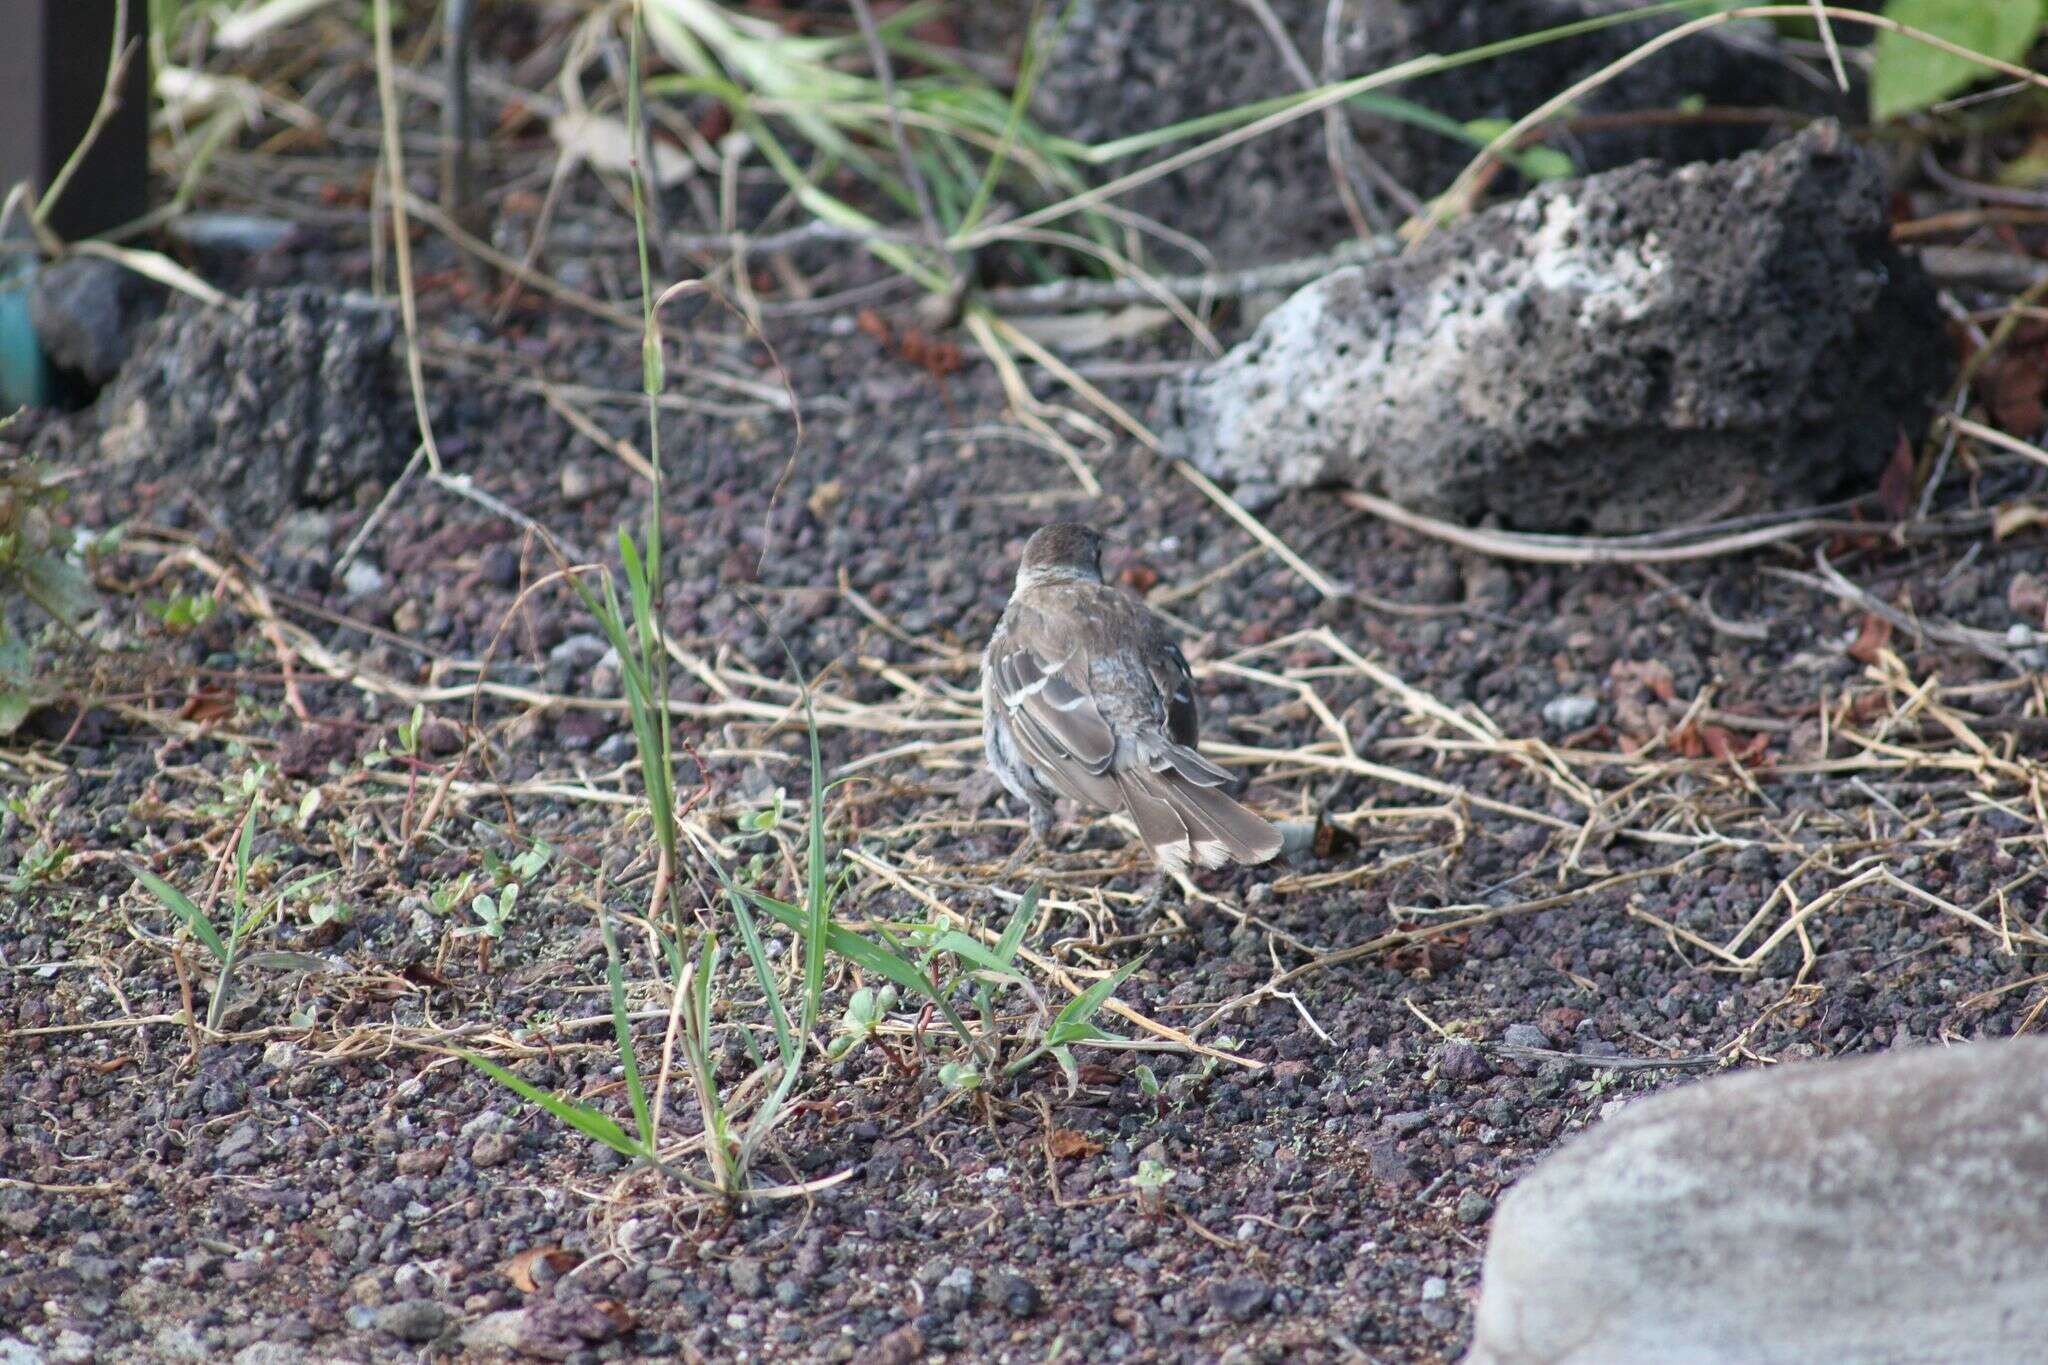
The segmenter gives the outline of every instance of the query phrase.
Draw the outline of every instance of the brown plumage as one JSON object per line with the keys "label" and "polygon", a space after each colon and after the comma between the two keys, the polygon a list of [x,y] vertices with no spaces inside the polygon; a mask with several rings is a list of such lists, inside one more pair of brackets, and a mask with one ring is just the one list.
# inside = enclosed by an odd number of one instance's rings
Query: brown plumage
{"label": "brown plumage", "polygon": [[1227,794],[1230,776],[1197,753],[1199,719],[1188,663],[1160,621],[1139,602],[1101,580],[1101,537],[1086,525],[1056,524],[1042,528],[1027,542],[1012,598],[985,651],[982,670],[985,750],[1003,787],[1028,805],[1035,837],[1050,833],[1056,797],[1129,815],[1159,865],[1167,872],[1269,860],[1282,846],[1278,830]]}

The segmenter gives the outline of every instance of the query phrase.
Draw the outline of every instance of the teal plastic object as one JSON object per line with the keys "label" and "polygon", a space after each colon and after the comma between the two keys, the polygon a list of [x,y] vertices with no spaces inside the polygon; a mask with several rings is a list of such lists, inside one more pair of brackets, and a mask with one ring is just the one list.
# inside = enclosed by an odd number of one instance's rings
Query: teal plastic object
{"label": "teal plastic object", "polygon": [[33,269],[14,271],[0,279],[0,417],[24,405],[41,406],[50,402],[50,372],[30,316],[30,293]]}

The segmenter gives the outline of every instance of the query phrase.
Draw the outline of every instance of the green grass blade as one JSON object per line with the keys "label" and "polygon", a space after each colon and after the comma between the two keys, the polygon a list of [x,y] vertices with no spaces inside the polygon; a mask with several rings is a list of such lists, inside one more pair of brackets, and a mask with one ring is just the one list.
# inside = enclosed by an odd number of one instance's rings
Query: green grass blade
{"label": "green grass blade", "polygon": [[[987,1060],[982,1042],[970,1031],[949,1000],[935,986],[929,978],[910,961],[839,925],[827,924],[825,936],[827,950],[848,960],[858,967],[934,1004],[960,1039]],[[795,906],[752,891],[743,892],[754,905],[793,931],[803,935],[809,929],[804,916]]]}
{"label": "green grass blade", "polygon": [[614,1121],[601,1112],[565,1099],[523,1080],[497,1064],[473,1053],[458,1049],[460,1055],[507,1087],[567,1125],[628,1157],[650,1159],[651,1154]]}
{"label": "green grass blade", "polygon": [[1043,890],[1042,884],[1032,883],[1022,896],[994,951],[996,957],[1006,964],[1013,963],[1029,926],[1034,922]]}
{"label": "green grass blade", "polygon": [[772,966],[769,962],[754,919],[742,896],[729,895],[743,946],[763,991],[772,1030],[776,1040],[779,1059],[787,1074],[794,1074],[799,1062],[801,1045],[799,1037],[791,1033],[787,1012],[781,999],[779,986]]}
{"label": "green grass blade", "polygon": [[221,962],[227,961],[227,949],[217,932],[197,906],[182,892],[146,869],[131,865],[128,871],[168,908],[183,920],[196,938]]}
{"label": "green grass blade", "polygon": [[947,931],[933,939],[931,946],[934,951],[950,953],[985,971],[1007,978],[1017,978],[1021,975],[1011,961],[960,931]]}
{"label": "green grass blade", "polygon": [[1048,1045],[1052,1046],[1106,1036],[1092,1024],[1093,1018],[1121,984],[1142,965],[1144,958],[1140,957],[1124,965],[1108,976],[1094,983],[1060,1010],[1046,1036]]}
{"label": "green grass blade", "polygon": [[697,972],[693,989],[698,1037],[706,1041],[711,1037],[711,1004],[714,997],[714,981],[720,950],[716,934],[706,932],[697,963]]}
{"label": "green grass blade", "polygon": [[623,1069],[624,1079],[634,1115],[638,1137],[643,1146],[652,1147],[653,1130],[647,1095],[639,1070],[625,995],[622,963],[610,917],[600,914],[600,924],[607,955],[607,977],[616,1042]]}
{"label": "green grass blade", "polygon": [[245,911],[249,868],[252,860],[253,832],[257,811],[257,801],[252,799],[241,828],[236,855],[234,921],[231,927],[231,936],[239,936],[241,921]]}
{"label": "green grass blade", "polygon": [[818,729],[811,707],[810,692],[807,684],[804,693],[810,756],[810,806],[807,819],[806,926],[804,937],[804,976],[800,1036],[807,1047],[816,1027],[822,993],[827,936],[834,894],[826,873],[823,769]]}
{"label": "green grass blade", "polygon": [[1027,31],[1027,42],[1009,104],[999,146],[961,217],[957,231],[970,232],[978,225],[999,181],[1013,145],[1018,139],[1033,92],[1046,66],[1059,34],[1072,15],[1072,2],[1062,8],[1052,33],[1039,42],[1035,22]]}

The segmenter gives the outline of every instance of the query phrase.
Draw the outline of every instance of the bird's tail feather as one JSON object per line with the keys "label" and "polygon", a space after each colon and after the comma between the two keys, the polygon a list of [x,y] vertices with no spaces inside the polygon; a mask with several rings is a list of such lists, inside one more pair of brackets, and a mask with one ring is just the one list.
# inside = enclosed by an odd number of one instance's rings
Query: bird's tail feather
{"label": "bird's tail feather", "polygon": [[1124,772],[1116,775],[1126,810],[1163,871],[1184,875],[1193,865],[1214,869],[1232,861],[1246,864],[1263,863],[1278,853],[1283,840],[1272,825],[1216,788],[1188,783],[1172,770],[1157,772]]}

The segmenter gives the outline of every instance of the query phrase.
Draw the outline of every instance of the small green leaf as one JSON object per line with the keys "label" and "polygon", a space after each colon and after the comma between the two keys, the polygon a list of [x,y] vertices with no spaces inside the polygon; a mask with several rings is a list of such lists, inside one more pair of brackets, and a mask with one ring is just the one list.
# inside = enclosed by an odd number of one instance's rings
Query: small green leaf
{"label": "small green leaf", "polygon": [[735,892],[727,892],[745,952],[763,991],[772,1029],[777,1042],[779,1059],[787,1071],[795,1071],[802,1043],[801,1037],[792,1032],[778,981],[744,896]]}
{"label": "small green leaf", "polygon": [[252,799],[244,819],[237,847],[235,869],[235,897],[238,917],[246,899],[248,874],[252,859],[253,843],[253,832],[257,811],[256,802]]}
{"label": "small green leaf", "polygon": [[1121,984],[1142,964],[1145,958],[1139,957],[1119,968],[1109,976],[1099,980],[1061,1009],[1047,1033],[1046,1040],[1049,1046],[1101,1038],[1107,1036],[1093,1026],[1092,1019]]}
{"label": "small green leaf", "polygon": [[[1557,149],[1539,144],[1519,150],[1504,147],[1499,156],[1521,174],[1534,182],[1571,178],[1579,173],[1577,165],[1569,155]],[[1512,126],[1509,120],[1496,118],[1484,118],[1467,121],[1463,129],[1475,146],[1485,147]]]}
{"label": "small green leaf", "polygon": [[[1984,56],[2011,63],[2023,59],[2041,31],[2044,13],[2042,0],[1889,0],[1883,11],[1885,17]],[[1995,73],[1982,63],[1895,31],[1880,31],[1874,43],[1870,98],[1873,121],[1883,121],[1929,106]]]}
{"label": "small green leaf", "polygon": [[1048,1049],[1066,1078],[1070,1096],[1078,1087],[1080,1078],[1077,1064],[1070,1049],[1063,1045],[1054,1045]]}
{"label": "small green leaf", "polygon": [[98,608],[98,597],[88,576],[79,568],[55,553],[34,554],[21,567],[21,586],[25,595],[65,624],[74,626]]}
{"label": "small green leaf", "polygon": [[1033,883],[1022,896],[994,951],[996,957],[1006,964],[1013,962],[1025,935],[1035,918],[1043,889],[1042,884]]}
{"label": "small green leaf", "polygon": [[309,974],[334,972],[338,969],[326,959],[310,954],[277,950],[248,954],[241,959],[241,964],[268,970],[296,972]]}
{"label": "small green leaf", "polygon": [[217,932],[200,910],[184,893],[147,870],[136,866],[130,866],[129,871],[167,907],[183,919],[195,937],[221,962],[227,961],[227,949]]}
{"label": "small green leaf", "polygon": [[352,918],[352,908],[337,901],[319,901],[308,908],[308,918],[311,925],[316,928],[331,922],[346,925]]}
{"label": "small green leaf", "polygon": [[616,1043],[640,1141],[644,1145],[651,1143],[653,1130],[647,1096],[639,1071],[624,987],[622,963],[610,917],[600,914],[600,925],[607,956],[607,977]]}
{"label": "small green leaf", "polygon": [[940,934],[932,940],[931,947],[936,951],[949,952],[992,974],[1015,980],[1021,976],[1010,960],[963,933],[949,930]]}

